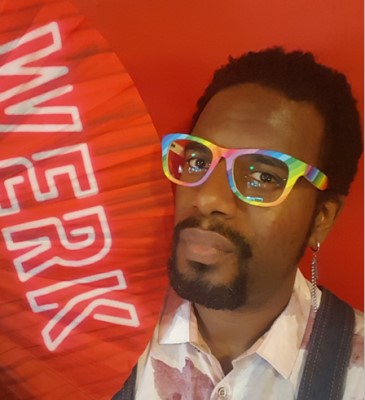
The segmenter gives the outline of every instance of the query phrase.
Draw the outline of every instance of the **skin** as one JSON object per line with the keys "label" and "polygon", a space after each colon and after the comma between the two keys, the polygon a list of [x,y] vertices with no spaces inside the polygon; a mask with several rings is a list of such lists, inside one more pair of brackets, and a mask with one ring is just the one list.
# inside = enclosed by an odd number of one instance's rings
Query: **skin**
{"label": "skin", "polygon": [[[221,161],[204,185],[192,188],[177,186],[175,221],[177,223],[189,217],[203,218],[203,228],[213,221],[218,221],[236,231],[246,239],[252,250],[252,256],[247,262],[247,302],[241,307],[233,311],[211,309],[195,304],[195,308],[200,332],[226,373],[232,368],[232,360],[246,350],[267,330],[289,301],[293,288],[299,255],[306,244],[315,249],[317,240],[322,243],[333,225],[341,207],[340,202],[328,201],[316,208],[317,190],[303,178],[299,180],[286,200],[278,206],[266,208],[248,205],[241,201],[232,193],[227,180],[225,161]],[[205,107],[191,134],[207,139],[221,146],[231,148],[257,148],[275,150],[291,155],[314,166],[319,166],[319,157],[324,128],[323,118],[311,103],[292,101],[276,91],[256,84],[245,84],[228,88],[216,94]],[[204,278],[212,285],[229,283],[237,274],[237,266],[235,262],[228,261],[208,272]],[[177,269],[187,277],[196,279],[195,271],[184,258],[180,250]]]}

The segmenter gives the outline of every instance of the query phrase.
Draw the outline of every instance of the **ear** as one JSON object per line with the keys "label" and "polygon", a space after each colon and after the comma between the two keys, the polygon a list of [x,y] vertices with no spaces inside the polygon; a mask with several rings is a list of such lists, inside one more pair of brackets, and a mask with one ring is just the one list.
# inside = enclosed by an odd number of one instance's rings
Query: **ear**
{"label": "ear", "polygon": [[336,196],[320,201],[317,207],[315,219],[313,225],[311,234],[308,242],[308,246],[314,250],[317,249],[317,243],[323,243],[329,233],[334,225],[338,217],[343,206],[345,197],[343,196]]}

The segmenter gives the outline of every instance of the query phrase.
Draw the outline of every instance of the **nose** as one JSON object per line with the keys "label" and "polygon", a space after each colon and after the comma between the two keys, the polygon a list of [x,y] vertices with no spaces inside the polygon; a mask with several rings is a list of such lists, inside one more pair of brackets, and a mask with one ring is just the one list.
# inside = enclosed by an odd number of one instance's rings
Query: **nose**
{"label": "nose", "polygon": [[225,161],[221,160],[210,175],[206,182],[199,186],[195,187],[194,206],[199,210],[202,215],[209,216],[221,216],[229,219],[235,212],[238,199],[232,191],[229,184],[227,174]]}

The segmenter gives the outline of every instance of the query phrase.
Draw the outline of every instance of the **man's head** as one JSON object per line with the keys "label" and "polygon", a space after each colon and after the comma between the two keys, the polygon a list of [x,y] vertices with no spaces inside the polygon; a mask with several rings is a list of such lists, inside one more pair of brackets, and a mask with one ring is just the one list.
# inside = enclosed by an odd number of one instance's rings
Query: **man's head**
{"label": "man's head", "polygon": [[351,183],[356,173],[358,161],[362,153],[361,129],[359,115],[351,89],[344,75],[334,70],[316,62],[312,54],[299,51],[286,53],[280,48],[272,48],[258,52],[249,52],[241,57],[229,59],[229,63],[216,71],[212,80],[202,97],[198,100],[197,109],[193,117],[192,126],[194,127],[202,111],[213,96],[220,91],[228,87],[246,83],[256,83],[278,91],[288,98],[297,101],[305,101],[314,105],[321,115],[325,124],[324,135],[318,167],[322,169],[328,176],[330,184],[329,189],[331,193],[341,195],[348,195]]}
{"label": "man's head", "polygon": [[[314,62],[312,55],[297,52],[286,54],[278,48],[256,53],[250,53],[238,59],[231,59],[229,64],[216,72],[212,82],[198,103],[191,134],[221,148],[271,150],[276,154],[288,155],[322,171],[328,176],[330,196],[318,196],[320,190],[307,180],[299,178],[288,196],[282,203],[269,207],[261,207],[259,201],[266,201],[263,190],[280,191],[287,183],[282,169],[278,169],[276,160],[263,161],[254,154],[247,165],[246,158],[238,158],[233,165],[234,172],[229,179],[229,157],[220,160],[204,183],[191,187],[178,186],[176,194],[176,225],[173,252],[169,269],[171,283],[178,294],[204,306],[219,309],[235,309],[245,305],[259,307],[277,298],[288,299],[292,290],[297,264],[307,246],[314,248],[325,239],[335,220],[341,205],[341,195],[346,195],[356,170],[357,161],[361,153],[361,139],[358,114],[348,84],[343,76]],[[189,181],[196,179],[195,175],[204,173],[210,161],[206,157],[206,150],[202,152],[190,144],[184,149],[185,163],[176,170],[188,174],[182,178]],[[261,189],[258,202],[247,201],[247,187],[250,192]],[[245,201],[231,190],[231,186],[240,187]],[[174,142],[173,146],[179,150],[181,142]],[[269,164],[271,173],[267,173]]]}

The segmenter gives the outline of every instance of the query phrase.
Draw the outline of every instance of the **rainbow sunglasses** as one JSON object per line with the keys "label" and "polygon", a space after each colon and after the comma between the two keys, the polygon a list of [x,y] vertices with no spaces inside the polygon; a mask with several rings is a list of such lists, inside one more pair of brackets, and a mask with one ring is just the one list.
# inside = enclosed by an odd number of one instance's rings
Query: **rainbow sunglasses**
{"label": "rainbow sunglasses", "polygon": [[162,138],[162,158],[163,170],[167,178],[174,183],[186,187],[193,187],[204,184],[222,158],[226,159],[226,167],[229,184],[234,194],[242,201],[255,206],[266,207],[276,206],[284,201],[299,178],[303,177],[319,190],[325,190],[328,185],[328,177],[318,169],[289,155],[277,151],[256,149],[230,149],[218,146],[202,138],[182,133],[171,133]]}

